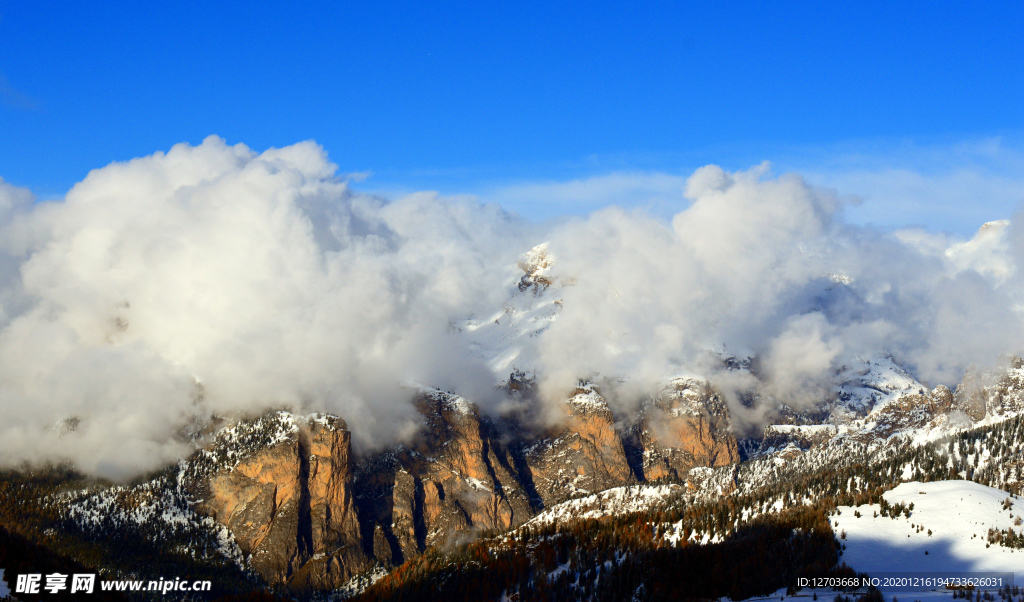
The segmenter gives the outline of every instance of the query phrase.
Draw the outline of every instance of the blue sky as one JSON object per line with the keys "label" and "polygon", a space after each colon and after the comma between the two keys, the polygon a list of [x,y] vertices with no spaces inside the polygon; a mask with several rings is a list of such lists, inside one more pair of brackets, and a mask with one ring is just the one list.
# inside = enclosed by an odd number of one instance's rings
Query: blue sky
{"label": "blue sky", "polygon": [[850,219],[890,227],[911,223],[967,235],[986,220],[1008,217],[1024,199],[1024,2],[652,3],[642,8],[621,3],[188,3],[65,3],[0,1],[0,176],[45,198],[58,197],[93,168],[163,150],[182,140],[196,144],[212,133],[259,150],[315,138],[343,171],[372,173],[355,187],[392,195],[422,189],[479,196],[536,220],[588,211],[608,203],[641,206],[666,216],[681,207],[681,183],[694,168],[710,163],[741,170],[764,161],[865,199],[849,211]]}

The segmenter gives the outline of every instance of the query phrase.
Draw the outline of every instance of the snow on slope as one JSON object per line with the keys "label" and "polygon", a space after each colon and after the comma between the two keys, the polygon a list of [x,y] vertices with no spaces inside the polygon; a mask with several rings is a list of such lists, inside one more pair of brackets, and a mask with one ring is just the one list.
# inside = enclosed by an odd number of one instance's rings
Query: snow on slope
{"label": "snow on slope", "polygon": [[673,485],[615,487],[592,495],[567,501],[544,510],[524,525],[541,526],[572,520],[588,519],[646,511],[666,503],[683,492],[682,486]]}
{"label": "snow on slope", "polygon": [[524,272],[519,282],[512,286],[510,298],[499,311],[482,319],[471,319],[452,326],[469,339],[470,348],[486,361],[495,374],[506,376],[517,369],[531,377],[535,375],[537,367],[537,351],[533,340],[548,328],[557,317],[562,307],[561,294],[561,285],[556,283],[549,273],[554,261],[553,257],[547,250],[547,243],[535,247],[521,257],[517,266]]}
{"label": "snow on slope", "polygon": [[585,383],[578,386],[576,393],[571,397],[567,399],[566,403],[576,411],[581,413],[592,412],[596,412],[609,409],[606,399],[599,394],[595,386],[591,383]]}
{"label": "snow on slope", "polygon": [[[858,572],[875,573],[901,571],[1006,571],[1024,574],[1024,550],[1014,550],[994,544],[986,545],[989,528],[1003,529],[1014,528],[1015,519],[1024,513],[1024,501],[1005,492],[969,481],[956,481],[913,482],[903,483],[882,496],[891,504],[915,505],[908,518],[902,515],[895,519],[873,514],[881,509],[878,505],[866,505],[855,508],[842,506],[832,518],[836,533],[846,532],[846,550],[841,559]],[[1003,510],[1003,502],[1010,496],[1013,508]],[[855,510],[862,515],[855,518]]]}
{"label": "snow on slope", "polygon": [[924,394],[927,388],[889,357],[882,354],[869,357],[855,357],[844,363],[836,376],[839,396],[830,416],[830,423],[841,424],[852,419],[876,412],[900,397],[909,394]]}
{"label": "snow on slope", "polygon": [[838,361],[839,367],[832,376],[833,396],[822,400],[815,408],[799,413],[784,410],[779,417],[781,423],[766,426],[759,445],[750,453],[751,457],[779,454],[789,456],[833,440],[837,441],[846,437],[860,439],[878,429],[882,438],[887,438],[897,431],[912,431],[929,417],[919,412],[906,412],[901,409],[901,401],[916,396],[928,395],[928,389],[887,354],[876,354],[865,356],[849,356]]}
{"label": "snow on slope", "polygon": [[427,398],[455,413],[463,415],[470,415],[473,411],[473,404],[468,400],[462,396],[433,387],[426,386],[410,381],[405,384],[410,388],[417,391]]}

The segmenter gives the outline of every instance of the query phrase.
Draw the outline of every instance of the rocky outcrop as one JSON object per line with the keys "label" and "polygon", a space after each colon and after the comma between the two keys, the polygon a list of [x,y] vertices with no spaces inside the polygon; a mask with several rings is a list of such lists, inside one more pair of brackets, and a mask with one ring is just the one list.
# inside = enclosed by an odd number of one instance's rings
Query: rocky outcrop
{"label": "rocky outcrop", "polygon": [[642,470],[644,479],[651,481],[667,479],[682,480],[694,467],[718,467],[740,462],[737,440],[729,428],[729,410],[720,393],[707,382],[693,379],[676,379],[655,398],[645,405],[634,431],[634,436],[642,453]]}
{"label": "rocky outcrop", "polygon": [[533,290],[534,294],[540,294],[553,283],[549,273],[555,258],[548,252],[548,243],[542,243],[521,256],[517,264],[518,268],[524,272],[517,285],[519,292],[524,292],[528,290]]}
{"label": "rocky outcrop", "polygon": [[830,441],[838,434],[838,428],[834,425],[769,425],[764,428],[764,434],[760,445],[759,454],[770,454],[779,453],[783,458],[788,458]]}
{"label": "rocky outcrop", "polygon": [[[418,398],[416,404],[424,419],[424,428],[412,444],[394,449],[370,459],[360,468],[358,480],[364,530],[379,531],[388,544],[384,559],[378,554],[378,559],[397,564],[431,546],[442,546],[482,530],[505,529],[518,525],[532,516],[533,510],[512,457],[489,422],[481,418],[475,406],[459,396],[430,389]],[[375,539],[373,546],[375,553],[385,546]]]}
{"label": "rocky outcrop", "polygon": [[[352,488],[350,436],[344,421],[335,417],[298,418],[283,411],[262,417],[259,421],[238,424],[217,439],[213,448],[200,452],[200,461],[213,462],[214,470],[193,482],[193,493],[199,498],[195,508],[229,529],[252,568],[270,584],[287,584],[301,588],[327,589],[339,586],[354,574],[367,568],[369,559],[364,555]],[[253,432],[265,431],[253,445]]]}
{"label": "rocky outcrop", "polygon": [[615,420],[605,400],[592,385],[583,385],[564,404],[564,426],[550,436],[526,447],[522,452],[534,489],[545,506],[550,506],[581,495],[586,495],[628,483],[635,478],[628,463],[620,435],[615,428]]}
{"label": "rocky outcrop", "polygon": [[981,371],[974,367],[970,367],[953,395],[953,408],[963,412],[975,421],[983,420],[986,416],[998,417],[1024,411],[1024,360],[1016,356],[1009,356],[1003,365],[987,371]]}
{"label": "rocky outcrop", "polygon": [[[506,530],[525,522],[546,506],[644,479],[642,473],[631,466],[616,419],[595,386],[582,384],[563,405],[563,423],[538,439],[511,419],[500,425],[480,416],[476,407],[458,395],[425,388],[414,402],[423,419],[422,431],[407,444],[352,462],[349,432],[341,418],[318,416],[301,418],[281,411],[222,430],[212,446],[195,458],[191,490],[197,499],[196,509],[230,530],[249,565],[270,583],[301,589],[331,589],[377,562],[394,567],[432,547],[444,547],[483,531]],[[640,438],[651,480],[671,473],[681,478],[695,466],[718,467],[738,460],[736,440],[728,431],[728,413],[723,401],[711,388],[678,380],[647,409]]]}
{"label": "rocky outcrop", "polygon": [[941,385],[932,391],[918,394],[905,394],[891,401],[870,414],[865,420],[867,424],[866,429],[862,434],[853,436],[860,439],[886,438],[896,433],[913,429],[927,429],[939,427],[951,419],[956,420],[957,416],[950,416],[955,409],[952,395],[947,387]]}

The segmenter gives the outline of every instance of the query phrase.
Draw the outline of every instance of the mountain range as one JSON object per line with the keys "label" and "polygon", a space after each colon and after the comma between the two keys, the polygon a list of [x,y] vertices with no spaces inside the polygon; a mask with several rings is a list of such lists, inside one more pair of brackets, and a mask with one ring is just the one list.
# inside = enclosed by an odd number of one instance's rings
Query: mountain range
{"label": "mountain range", "polygon": [[[0,480],[0,531],[53,562],[74,562],[120,578],[180,575],[206,576],[216,584],[212,596],[271,594],[302,599],[417,599],[432,591],[470,599],[609,599],[614,593],[655,600],[671,591],[672,567],[709,567],[705,584],[687,591],[692,598],[747,597],[788,587],[797,574],[841,575],[871,568],[862,548],[849,548],[833,530],[852,513],[889,512],[909,482],[963,480],[1015,501],[1022,488],[1020,452],[1024,403],[1024,360],[1010,355],[999,366],[969,370],[956,387],[926,386],[887,352],[839,357],[814,402],[792,403],[761,387],[758,358],[708,350],[716,369],[712,374],[677,373],[640,387],[647,392],[625,400],[621,392],[635,375],[592,373],[555,398],[543,388],[536,338],[558,320],[571,279],[556,275],[546,244],[523,254],[506,303],[491,315],[451,319],[450,328],[494,373],[506,375],[495,395],[502,403],[472,399],[422,383],[406,384],[420,422],[400,443],[369,450],[355,445],[345,417],[277,408],[258,415],[211,416],[181,433],[196,451],[176,464],[122,484],[79,474],[73,465],[28,466],[5,471]],[[983,536],[998,547],[1019,546],[1013,527],[1019,523],[992,522]],[[985,553],[973,550],[972,568],[985,567]],[[730,576],[717,576],[722,558],[731,558]],[[771,562],[751,550],[775,549]],[[834,296],[848,284],[836,275]],[[955,566],[957,548],[951,547],[947,559]],[[6,582],[20,569],[7,565]],[[941,520],[931,506],[926,521]]]}

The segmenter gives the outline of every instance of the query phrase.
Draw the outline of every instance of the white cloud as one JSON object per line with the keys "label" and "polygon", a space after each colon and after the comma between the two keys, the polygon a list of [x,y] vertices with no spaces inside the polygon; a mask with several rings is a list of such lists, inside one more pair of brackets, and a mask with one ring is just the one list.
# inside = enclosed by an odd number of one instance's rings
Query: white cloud
{"label": "white cloud", "polygon": [[[400,382],[413,379],[483,392],[494,380],[446,336],[447,319],[479,304],[500,304],[490,266],[515,262],[521,224],[495,208],[419,195],[389,203],[352,194],[320,148],[308,142],[259,154],[212,137],[196,148],[179,144],[170,151],[93,171],[59,203],[43,203],[6,225],[25,238],[9,252],[26,258],[4,283],[5,297],[22,299],[22,312],[6,316],[0,340],[0,459],[77,457],[86,470],[114,475],[155,467],[183,452],[174,431],[193,414],[255,410],[273,406],[306,407],[340,412],[364,441],[392,437],[411,416]],[[51,429],[57,421],[74,416],[82,420],[76,431],[59,437]],[[200,382],[203,401],[195,404]]]}
{"label": "white cloud", "polygon": [[844,355],[890,352],[927,382],[955,385],[969,363],[992,363],[1001,352],[1021,350],[1020,288],[1005,277],[1020,258],[986,231],[969,243],[943,237],[913,236],[908,232],[889,233],[844,222],[845,198],[828,189],[812,186],[793,173],[771,178],[763,165],[747,172],[728,173],[714,165],[697,170],[686,186],[693,203],[674,217],[670,225],[643,213],[610,208],[558,227],[551,234],[550,250],[560,259],[555,270],[573,277],[578,284],[566,290],[562,316],[538,341],[545,388],[553,398],[570,387],[579,375],[628,376],[639,385],[653,385],[670,375],[695,371],[709,375],[708,350],[726,348],[757,357],[764,391],[798,408],[824,397],[823,383]]}
{"label": "white cloud", "polygon": [[[188,451],[176,430],[192,417],[284,406],[340,413],[364,445],[395,440],[415,421],[403,382],[412,381],[452,389],[488,406],[501,375],[492,374],[448,328],[452,317],[492,314],[508,297],[519,255],[545,239],[556,260],[553,279],[576,284],[563,290],[563,310],[550,329],[530,339],[544,393],[555,400],[581,376],[630,377],[611,397],[624,407],[667,376],[683,373],[709,374],[727,389],[755,386],[798,407],[821,398],[824,378],[846,354],[889,351],[927,382],[954,384],[968,364],[992,362],[1000,352],[1020,350],[1024,335],[1019,309],[1024,283],[1015,267],[1024,255],[1024,239],[1017,221],[969,241],[917,230],[888,232],[848,223],[849,198],[790,173],[773,177],[766,164],[738,173],[707,165],[688,178],[659,174],[620,174],[557,185],[522,186],[513,194],[543,202],[605,204],[619,198],[631,210],[613,206],[552,223],[532,224],[472,199],[417,192],[390,200],[354,193],[321,148],[309,142],[261,153],[211,137],[199,146],[177,145],[169,151],[95,170],[60,202],[34,204],[28,193],[0,182],[0,463],[75,458],[84,470],[116,477],[151,468]],[[757,357],[761,383],[715,371],[708,351],[723,348]],[[670,221],[637,207],[663,195],[674,207]],[[737,409],[737,422],[756,422],[764,408]],[[81,420],[73,433],[53,428],[68,417]]]}

